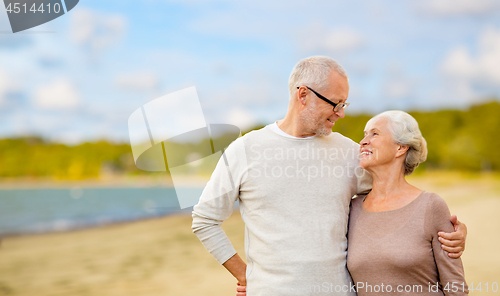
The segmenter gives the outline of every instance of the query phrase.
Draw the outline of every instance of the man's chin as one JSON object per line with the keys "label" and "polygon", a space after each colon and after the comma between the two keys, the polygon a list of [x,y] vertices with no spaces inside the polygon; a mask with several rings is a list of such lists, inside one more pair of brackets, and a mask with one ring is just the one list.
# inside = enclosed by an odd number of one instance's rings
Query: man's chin
{"label": "man's chin", "polygon": [[319,136],[329,136],[332,132],[332,130],[330,129],[324,128],[326,129],[321,129],[316,132],[316,135]]}

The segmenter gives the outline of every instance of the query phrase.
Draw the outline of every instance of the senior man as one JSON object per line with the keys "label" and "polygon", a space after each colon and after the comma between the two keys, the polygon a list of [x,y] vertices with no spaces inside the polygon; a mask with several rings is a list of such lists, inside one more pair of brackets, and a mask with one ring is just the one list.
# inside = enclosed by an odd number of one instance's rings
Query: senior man
{"label": "senior man", "polygon": [[[289,81],[290,100],[285,118],[256,131],[251,132],[233,142],[224,153],[193,212],[193,230],[205,247],[237,280],[240,286],[246,286],[246,295],[308,295],[325,294],[356,295],[346,266],[347,244],[346,236],[350,201],[354,195],[369,190],[371,186],[371,176],[359,168],[358,152],[359,144],[331,130],[337,120],[343,118],[349,91],[348,77],[344,69],[331,58],[317,56],[301,60],[292,71]],[[242,218],[245,224],[245,250],[248,266],[239,256],[220,226],[232,214],[234,202],[239,199]],[[444,234],[445,250],[449,251],[451,256],[460,256],[465,246],[466,226],[456,221],[457,232]],[[233,188],[227,192],[219,190],[229,173]]]}

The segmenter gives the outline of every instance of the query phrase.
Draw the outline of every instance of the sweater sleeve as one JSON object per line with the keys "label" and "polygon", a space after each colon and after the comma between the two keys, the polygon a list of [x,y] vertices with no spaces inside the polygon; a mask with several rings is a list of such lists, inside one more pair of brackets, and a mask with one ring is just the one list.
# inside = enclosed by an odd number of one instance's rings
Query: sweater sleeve
{"label": "sweater sleeve", "polygon": [[426,212],[425,223],[426,232],[432,237],[432,246],[434,257],[438,272],[440,285],[442,288],[445,295],[464,295],[468,294],[468,287],[465,280],[464,271],[461,259],[454,259],[449,257],[447,252],[443,250],[439,241],[437,233],[440,231],[453,232],[454,228],[450,220],[451,215],[446,202],[439,196],[433,193],[429,201]]}
{"label": "sweater sleeve", "polygon": [[367,171],[361,168],[362,167],[357,167],[356,170],[357,183],[357,187],[356,194],[359,195],[364,195],[371,191],[372,187],[373,180],[371,174]]}
{"label": "sweater sleeve", "polygon": [[193,221],[192,225],[192,229],[204,246],[220,264],[224,263],[234,255],[236,251],[221,227],[222,222],[230,217],[233,212],[235,202],[239,196],[239,188],[244,171],[245,157],[244,148],[241,137],[230,145],[219,160],[217,165],[199,200],[198,204],[194,206],[192,214]]}

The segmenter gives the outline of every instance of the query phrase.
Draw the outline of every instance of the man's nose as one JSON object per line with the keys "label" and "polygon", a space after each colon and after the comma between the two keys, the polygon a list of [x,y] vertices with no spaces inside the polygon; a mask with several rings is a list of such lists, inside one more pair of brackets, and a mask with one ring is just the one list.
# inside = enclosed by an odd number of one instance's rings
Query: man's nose
{"label": "man's nose", "polygon": [[335,112],[337,115],[338,116],[341,118],[344,118],[345,117],[344,108],[341,108],[339,111]]}

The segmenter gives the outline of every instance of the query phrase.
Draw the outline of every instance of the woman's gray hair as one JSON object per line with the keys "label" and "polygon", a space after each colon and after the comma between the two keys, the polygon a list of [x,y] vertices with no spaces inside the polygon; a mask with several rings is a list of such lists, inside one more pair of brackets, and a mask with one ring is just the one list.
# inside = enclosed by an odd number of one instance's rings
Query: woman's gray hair
{"label": "woman's gray hair", "polygon": [[348,78],[346,71],[341,65],[331,58],[324,56],[311,56],[313,57],[306,58],[298,62],[292,71],[289,80],[289,85],[290,97],[297,89],[297,87],[304,86],[308,86],[319,92],[327,89],[328,79],[332,72],[335,71],[347,78]]}
{"label": "woman's gray hair", "polygon": [[418,165],[426,160],[427,154],[427,145],[425,140],[422,135],[417,122],[411,115],[403,111],[395,110],[393,111],[387,111],[379,114],[370,119],[367,123],[367,125],[376,120],[383,118],[387,119],[388,123],[388,127],[391,133],[393,140],[399,145],[408,146],[409,148],[406,154],[404,164],[404,175],[410,175]]}

